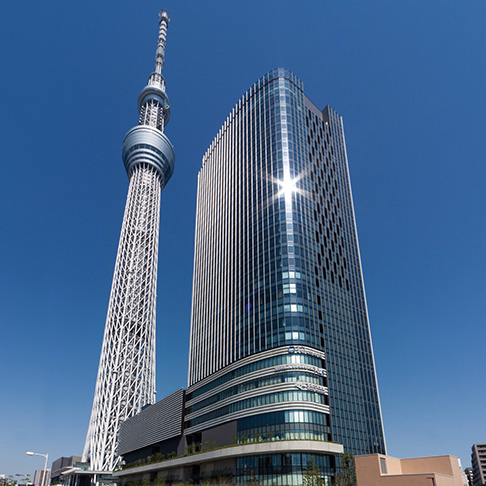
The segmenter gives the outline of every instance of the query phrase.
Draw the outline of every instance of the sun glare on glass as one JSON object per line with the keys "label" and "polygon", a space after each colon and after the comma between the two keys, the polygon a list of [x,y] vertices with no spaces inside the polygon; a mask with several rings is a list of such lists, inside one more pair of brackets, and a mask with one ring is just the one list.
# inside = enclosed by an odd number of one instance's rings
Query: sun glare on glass
{"label": "sun glare on glass", "polygon": [[282,181],[278,181],[278,183],[280,187],[279,195],[282,196],[282,195],[286,197],[297,191],[297,189],[296,185],[297,179],[293,179],[289,178],[285,179]]}

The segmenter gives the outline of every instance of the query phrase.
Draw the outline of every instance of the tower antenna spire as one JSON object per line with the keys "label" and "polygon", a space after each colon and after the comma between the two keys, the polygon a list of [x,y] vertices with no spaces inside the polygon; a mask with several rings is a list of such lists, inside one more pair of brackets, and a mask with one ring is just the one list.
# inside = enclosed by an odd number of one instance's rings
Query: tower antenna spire
{"label": "tower antenna spire", "polygon": [[139,125],[150,126],[162,132],[170,117],[170,105],[168,97],[166,93],[166,83],[162,72],[165,61],[165,51],[168,25],[170,21],[170,17],[167,10],[163,9],[159,13],[159,28],[158,39],[155,57],[155,70],[149,77],[147,86],[142,91],[139,96],[138,103],[139,113],[140,111]]}
{"label": "tower antenna spire", "polygon": [[170,16],[167,10],[163,9],[159,13],[159,29],[158,40],[155,59],[155,72],[158,74],[162,74],[162,72],[165,60],[165,53],[166,41],[168,25],[170,21]]}

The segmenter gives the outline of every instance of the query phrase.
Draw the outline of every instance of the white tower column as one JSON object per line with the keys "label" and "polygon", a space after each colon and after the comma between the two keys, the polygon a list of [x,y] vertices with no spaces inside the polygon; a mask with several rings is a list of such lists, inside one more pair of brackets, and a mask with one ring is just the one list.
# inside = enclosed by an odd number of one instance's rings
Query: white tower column
{"label": "white tower column", "polygon": [[155,402],[155,353],[156,293],[160,203],[162,190],[173,173],[175,156],[172,146],[163,131],[169,119],[170,111],[162,70],[164,62],[167,29],[170,18],[166,10],[159,12],[159,34],[155,62],[155,72],[150,75],[148,84],[141,92],[138,102],[140,114],[139,124],[128,132],[123,143],[122,156],[130,181],[110,297],[92,411],[82,461],[90,461],[92,471],[113,471],[120,461],[117,452],[117,436],[121,422],[141,411],[144,406]]}

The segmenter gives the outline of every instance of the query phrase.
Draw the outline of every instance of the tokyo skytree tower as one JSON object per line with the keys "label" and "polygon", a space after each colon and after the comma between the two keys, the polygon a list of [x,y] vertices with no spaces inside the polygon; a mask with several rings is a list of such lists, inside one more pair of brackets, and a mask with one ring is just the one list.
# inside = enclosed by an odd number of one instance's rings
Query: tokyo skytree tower
{"label": "tokyo skytree tower", "polygon": [[173,173],[175,157],[173,147],[163,132],[170,116],[169,101],[165,91],[165,80],[162,74],[164,63],[167,30],[170,18],[166,9],[159,12],[159,32],[155,60],[155,71],[150,76],[147,85],[141,92],[137,102],[140,114],[139,125],[130,130],[125,137],[122,149],[122,157],[130,181],[111,290],[91,416],[82,461],[89,462],[93,471],[114,471],[120,459],[117,453],[117,436],[121,422],[141,411],[144,406],[155,402],[155,355],[156,291],[160,208],[161,192]]}

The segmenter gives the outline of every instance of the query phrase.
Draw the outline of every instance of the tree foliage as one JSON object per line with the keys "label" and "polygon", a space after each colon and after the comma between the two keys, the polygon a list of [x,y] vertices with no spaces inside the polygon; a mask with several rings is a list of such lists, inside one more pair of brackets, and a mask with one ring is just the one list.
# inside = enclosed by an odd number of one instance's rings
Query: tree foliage
{"label": "tree foliage", "polygon": [[324,486],[324,481],[322,477],[322,474],[319,467],[315,463],[314,459],[311,457],[308,462],[306,470],[303,476],[303,486]]}
{"label": "tree foliage", "polygon": [[6,477],[0,478],[0,486],[9,486],[24,485],[28,485],[30,482],[30,476],[29,474],[25,475],[21,474],[15,474],[15,477],[14,475],[10,475]]}
{"label": "tree foliage", "polygon": [[345,451],[341,457],[341,465],[338,473],[336,477],[336,486],[356,486],[356,474],[355,470],[354,457],[352,453]]}

